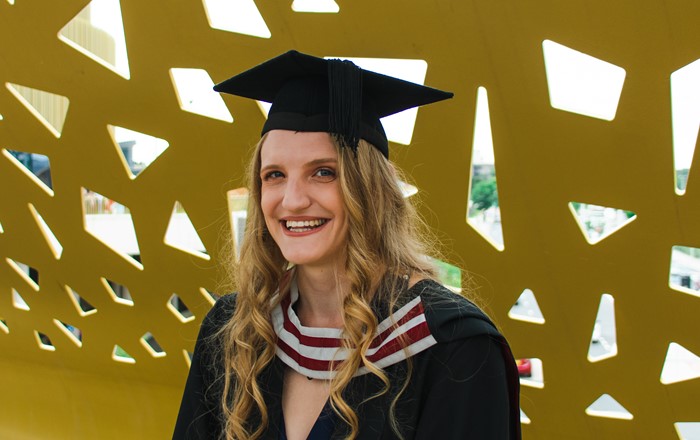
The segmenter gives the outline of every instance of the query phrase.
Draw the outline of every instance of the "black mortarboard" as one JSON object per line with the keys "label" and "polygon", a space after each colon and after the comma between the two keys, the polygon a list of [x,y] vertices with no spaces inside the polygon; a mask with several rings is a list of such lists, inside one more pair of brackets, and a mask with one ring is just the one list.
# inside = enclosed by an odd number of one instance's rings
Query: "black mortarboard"
{"label": "black mortarboard", "polygon": [[348,60],[327,60],[291,50],[216,85],[213,89],[216,91],[272,103],[262,134],[274,129],[282,129],[307,132],[327,132],[333,134],[340,143],[355,150],[361,137],[372,144],[388,159],[388,140],[379,119],[407,109],[451,98],[454,94],[396,78],[361,69]]}

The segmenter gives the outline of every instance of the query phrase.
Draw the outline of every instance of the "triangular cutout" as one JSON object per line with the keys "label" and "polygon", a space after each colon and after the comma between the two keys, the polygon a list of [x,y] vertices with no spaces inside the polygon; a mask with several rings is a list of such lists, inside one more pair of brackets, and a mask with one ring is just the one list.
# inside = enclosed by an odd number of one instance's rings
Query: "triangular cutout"
{"label": "triangular cutout", "polygon": [[22,296],[15,290],[17,289],[12,288],[12,302],[14,307],[20,310],[22,310],[29,311],[30,309],[29,305],[26,302]]}
{"label": "triangular cutout", "polygon": [[698,297],[700,297],[700,248],[696,248],[685,246],[673,246],[672,248],[669,278],[669,284],[672,289]]}
{"label": "triangular cutout", "polygon": [[31,202],[28,206],[30,211],[41,231],[52,253],[57,261],[61,256],[63,251],[63,247],[60,243],[53,232],[43,218],[38,212],[34,206]]}
{"label": "triangular cutout", "polygon": [[475,122],[467,212],[466,222],[495,248],[500,251],[504,251],[504,243],[497,183],[494,150],[490,119],[487,90],[483,87],[479,87],[477,95]]}
{"label": "triangular cutout", "polygon": [[577,202],[570,202],[569,207],[571,212],[586,240],[589,244],[594,245],[616,232],[636,219],[636,214],[631,211]]}
{"label": "triangular cutout", "polygon": [[163,139],[152,136],[117,126],[108,125],[108,129],[117,148],[127,172],[131,178],[135,178],[154,161],[169,147],[169,143]]}
{"label": "triangular cutout", "polygon": [[233,122],[233,119],[220,94],[213,91],[214,84],[210,76],[206,70],[191,68],[170,68],[171,78],[181,109],[185,111],[226,122]]}
{"label": "triangular cutout", "polygon": [[[428,67],[428,63],[425,60],[417,59],[363,58],[330,56],[325,58],[338,58],[350,60],[363,69],[387,75],[418,84],[424,85]],[[382,117],[381,122],[385,130],[387,137],[390,141],[405,145],[409,145],[411,142],[418,111],[418,106],[383,118]]]}
{"label": "triangular cutout", "polygon": [[549,40],[543,40],[543,48],[545,67],[551,106],[558,109],[609,121],[614,120],[626,74],[625,69]]}
{"label": "triangular cutout", "polygon": [[134,302],[129,290],[126,286],[104,278],[100,278],[101,281],[105,288],[108,292],[113,300],[119,304],[130,306],[134,306]]}
{"label": "triangular cutout", "polygon": [[60,138],[69,106],[69,99],[64,96],[12,83],[6,83],[7,88],[20,103],[26,107],[34,117],[38,119],[56,138]]}
{"label": "triangular cutout", "polygon": [[146,332],[140,339],[141,343],[152,356],[157,358],[166,356],[166,352],[162,348],[161,346],[155,338],[150,332]]}
{"label": "triangular cutout", "polygon": [[103,66],[111,70],[126,79],[130,79],[130,72],[120,4],[119,0],[93,0],[59,31],[58,37],[62,41]]}
{"label": "triangular cutout", "polygon": [[54,324],[78,347],[82,347],[82,331],[76,327],[58,320],[54,318]]}
{"label": "triangular cutout", "polygon": [[171,296],[166,304],[167,307],[173,314],[177,319],[184,323],[189,322],[195,319],[194,315],[191,311],[177,294],[170,295]]}
{"label": "triangular cutout", "polygon": [[1,331],[6,334],[9,334],[10,331],[6,321],[4,319],[0,318],[0,331]]}
{"label": "triangular cutout", "polygon": [[679,344],[673,342],[670,343],[662,370],[660,380],[664,384],[670,384],[700,378],[700,357],[699,357]]}
{"label": "triangular cutout", "polygon": [[429,261],[435,266],[437,278],[441,284],[453,291],[459,293],[462,289],[462,273],[460,268],[438,259],[434,258],[430,258]]}
{"label": "triangular cutout", "polygon": [[633,420],[633,415],[611,396],[607,394],[603,394],[584,411],[590,416],[627,420]]}
{"label": "triangular cutout", "polygon": [[118,345],[115,345],[112,354],[112,359],[118,362],[133,364],[137,361],[127,352],[123,348]]}
{"label": "triangular cutout", "polygon": [[238,188],[227,191],[227,198],[230,215],[232,233],[236,259],[240,256],[241,247],[244,239],[247,216],[248,192],[247,188]]}
{"label": "triangular cutout", "polygon": [[6,257],[6,261],[11,268],[35,291],[38,292],[40,289],[38,282],[39,276],[38,272],[36,269],[25,264],[11,259]]}
{"label": "triangular cutout", "polygon": [[[52,188],[52,184],[50,170],[50,163],[48,157],[41,155],[10,150],[2,149],[2,154],[20,171],[50,196],[54,195]],[[35,163],[35,157],[37,160]]]}
{"label": "triangular cutout", "polygon": [[672,113],[674,170],[677,194],[684,195],[698,138],[700,122],[700,90],[697,86],[700,81],[700,58],[672,73],[670,77]]}
{"label": "triangular cutout", "polygon": [[[127,206],[86,188],[81,188],[84,218],[84,226],[86,231],[120,256],[140,270],[144,269],[136,256],[140,255],[140,251],[137,238],[130,211]],[[104,214],[110,214],[109,218]]]}
{"label": "triangular cutout", "polygon": [[184,349],[182,350],[185,361],[188,368],[191,366],[192,356],[193,358],[193,353]]}
{"label": "triangular cutout", "polygon": [[522,359],[518,359],[516,362],[518,368],[520,383],[525,386],[542,389],[545,384],[544,380],[543,363],[541,359],[537,358],[526,358]]}
{"label": "triangular cutout", "polygon": [[677,433],[680,440],[700,440],[700,422],[678,422],[674,424]]}
{"label": "triangular cutout", "polygon": [[87,316],[97,312],[96,308],[82,297],[69,286],[65,285],[65,289],[71,301],[75,307],[77,312],[81,316]]}
{"label": "triangular cutout", "polygon": [[15,4],[15,0],[7,0],[10,5],[14,5]]}
{"label": "triangular cutout", "polygon": [[263,38],[271,38],[271,33],[257,7],[254,0],[204,0],[203,2],[208,20],[211,27],[215,29]]}
{"label": "triangular cutout", "polygon": [[173,209],[164,239],[165,243],[170,246],[206,260],[210,260],[210,256],[206,254],[206,250],[196,230],[184,208],[177,200],[174,205]]}
{"label": "triangular cutout", "polygon": [[508,315],[511,319],[540,324],[544,324],[545,320],[537,301],[534,292],[529,289],[524,289],[518,299],[510,310]]}
{"label": "triangular cutout", "polygon": [[340,9],[337,3],[333,0],[294,0],[292,4],[292,10],[296,12],[321,13],[338,13]]}
{"label": "triangular cutout", "polygon": [[609,294],[602,294],[595,322],[593,327],[587,359],[591,362],[596,362],[616,356],[618,352],[614,301],[614,297]]}
{"label": "triangular cutout", "polygon": [[530,424],[531,422],[531,420],[529,418],[521,408],[520,410],[520,414],[521,424]]}
{"label": "triangular cutout", "polygon": [[48,336],[46,334],[39,332],[35,330],[34,335],[40,349],[48,351],[55,351],[55,347]]}
{"label": "triangular cutout", "polygon": [[203,288],[199,288],[199,290],[203,297],[213,306],[220,296],[202,287]]}
{"label": "triangular cutout", "polygon": [[404,198],[408,198],[418,193],[418,188],[415,186],[401,180],[397,180],[397,183],[399,187]]}

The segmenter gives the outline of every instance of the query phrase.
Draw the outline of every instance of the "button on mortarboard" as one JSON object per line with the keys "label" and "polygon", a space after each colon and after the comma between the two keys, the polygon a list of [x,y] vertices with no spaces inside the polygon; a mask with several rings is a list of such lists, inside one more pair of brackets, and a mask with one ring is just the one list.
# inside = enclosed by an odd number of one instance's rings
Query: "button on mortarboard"
{"label": "button on mortarboard", "polygon": [[362,69],[348,61],[328,60],[294,51],[289,51],[214,86],[216,91],[272,103],[262,134],[274,129],[281,129],[310,132],[317,131],[332,133],[342,145],[356,149],[360,137],[376,147],[388,159],[388,140],[379,119],[407,109],[451,98],[451,93]]}

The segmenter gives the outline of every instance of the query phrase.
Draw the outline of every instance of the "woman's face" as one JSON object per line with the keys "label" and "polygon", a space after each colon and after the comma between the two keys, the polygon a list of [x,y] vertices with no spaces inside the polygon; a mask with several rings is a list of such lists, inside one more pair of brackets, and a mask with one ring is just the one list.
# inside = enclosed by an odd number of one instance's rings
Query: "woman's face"
{"label": "woman's face", "polygon": [[267,227],[286,260],[300,266],[321,266],[338,265],[344,263],[344,255],[348,226],[338,178],[338,154],[328,133],[318,132],[298,132],[283,130],[271,130],[267,135],[261,150],[261,206]]}

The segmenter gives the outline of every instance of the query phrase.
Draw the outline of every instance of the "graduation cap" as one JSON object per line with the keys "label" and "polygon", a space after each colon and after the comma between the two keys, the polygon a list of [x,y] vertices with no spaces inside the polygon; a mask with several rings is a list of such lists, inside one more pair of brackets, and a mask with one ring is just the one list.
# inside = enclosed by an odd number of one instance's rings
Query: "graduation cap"
{"label": "graduation cap", "polygon": [[388,139],[379,119],[407,109],[451,98],[451,93],[362,69],[350,61],[344,60],[319,58],[292,50],[269,60],[216,85],[213,89],[216,91],[272,103],[267,120],[263,127],[261,135],[275,129],[281,129],[306,132],[329,132],[344,146],[356,150],[359,140],[365,139],[388,158]]}

